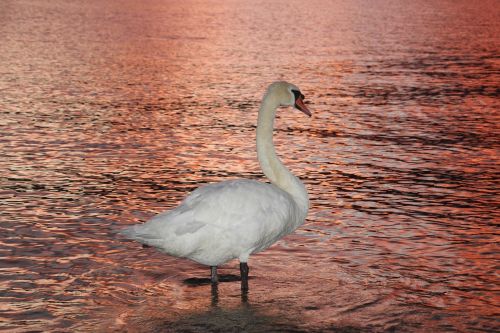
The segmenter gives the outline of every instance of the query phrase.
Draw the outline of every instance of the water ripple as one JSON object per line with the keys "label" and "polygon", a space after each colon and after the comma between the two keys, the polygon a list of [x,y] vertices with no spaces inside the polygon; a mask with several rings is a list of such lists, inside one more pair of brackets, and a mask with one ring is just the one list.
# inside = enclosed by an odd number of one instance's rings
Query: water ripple
{"label": "water ripple", "polygon": [[[132,0],[99,2],[41,1],[0,3],[0,150],[0,287],[0,330],[11,331],[210,331],[365,332],[496,331],[498,324],[498,227],[499,75],[497,3],[493,1],[440,3],[383,1],[385,4],[281,1],[267,2],[141,2]],[[238,283],[229,278],[215,295],[209,285],[184,283],[207,278],[207,268],[174,258],[117,237],[117,231],[126,225],[144,221],[159,212],[173,207],[200,184],[241,177],[265,181],[257,163],[254,140],[257,109],[266,84],[281,78],[299,84],[315,116],[305,120],[298,111],[279,110],[275,134],[276,147],[284,162],[307,184],[312,204],[306,225],[251,260],[251,289],[246,300],[241,298]],[[220,268],[225,277],[238,276],[237,265],[230,263]]]}

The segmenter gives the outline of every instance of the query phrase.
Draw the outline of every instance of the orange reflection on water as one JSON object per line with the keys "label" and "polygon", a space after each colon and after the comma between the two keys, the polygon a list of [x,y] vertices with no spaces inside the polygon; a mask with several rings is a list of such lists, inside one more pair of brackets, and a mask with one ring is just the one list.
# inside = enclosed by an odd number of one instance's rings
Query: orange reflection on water
{"label": "orange reflection on water", "polygon": [[[150,332],[168,328],[224,330],[237,326],[263,332],[279,327],[286,331],[336,330],[385,331],[494,330],[498,303],[496,262],[498,250],[497,219],[498,101],[498,50],[495,2],[413,3],[403,5],[389,1],[383,4],[277,1],[272,3],[135,1],[75,4],[67,1],[38,2],[0,3],[1,32],[5,42],[0,44],[0,144],[3,157],[0,161],[1,252],[0,284],[5,292],[0,298],[1,330],[123,330]],[[255,154],[255,124],[259,102],[268,83],[282,78],[299,84],[315,115],[309,120],[291,109],[279,110],[274,141],[284,162],[307,184],[312,204],[306,225],[251,261],[251,289],[246,303],[242,303],[238,282],[220,284],[216,304],[209,285],[192,286],[186,281],[207,276],[207,268],[141,247],[116,235],[123,226],[144,221],[156,213],[174,207],[190,191],[204,183],[240,177],[263,180]],[[226,276],[238,275],[235,262],[220,268]]]}

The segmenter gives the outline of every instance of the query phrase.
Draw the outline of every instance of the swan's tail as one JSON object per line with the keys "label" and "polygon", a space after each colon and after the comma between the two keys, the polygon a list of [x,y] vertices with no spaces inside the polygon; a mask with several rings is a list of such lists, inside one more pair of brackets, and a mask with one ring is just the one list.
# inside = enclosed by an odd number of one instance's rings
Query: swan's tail
{"label": "swan's tail", "polygon": [[161,247],[162,240],[157,234],[153,234],[149,232],[143,225],[133,225],[120,231],[119,233],[129,239],[137,241],[145,245],[155,247]]}

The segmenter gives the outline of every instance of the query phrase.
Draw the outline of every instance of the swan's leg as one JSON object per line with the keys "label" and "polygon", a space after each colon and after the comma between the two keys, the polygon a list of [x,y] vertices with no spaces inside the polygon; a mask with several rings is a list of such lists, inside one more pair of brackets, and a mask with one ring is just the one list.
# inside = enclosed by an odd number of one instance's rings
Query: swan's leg
{"label": "swan's leg", "polygon": [[247,263],[245,262],[240,262],[240,266],[241,282],[241,289],[245,291],[249,290],[248,289],[248,280],[249,268]]}
{"label": "swan's leg", "polygon": [[217,266],[210,266],[211,272],[211,282],[212,284],[216,284],[218,283]]}

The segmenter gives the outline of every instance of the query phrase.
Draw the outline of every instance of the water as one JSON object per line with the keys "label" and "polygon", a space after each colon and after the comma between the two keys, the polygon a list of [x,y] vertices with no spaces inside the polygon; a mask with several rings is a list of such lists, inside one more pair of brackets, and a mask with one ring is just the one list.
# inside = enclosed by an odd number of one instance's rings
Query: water
{"label": "water", "polygon": [[[54,1],[4,1],[0,3],[0,236],[0,330],[11,332],[121,332],[196,331],[399,332],[494,332],[499,318],[498,258],[499,52],[499,4],[495,1],[377,1],[225,1]],[[191,285],[192,279],[208,277],[209,269],[138,245],[115,235],[124,226],[144,221],[156,213],[176,206],[188,192],[205,183],[240,177],[264,180],[257,164],[254,143],[256,112],[266,85],[283,78],[300,86],[314,115],[310,120],[290,108],[279,111],[275,141],[282,160],[307,184],[312,204],[306,225],[265,252],[252,257],[249,302],[241,301],[239,282],[224,282],[213,296],[209,285]],[[238,265],[235,260],[220,268],[222,275],[238,275]]]}

